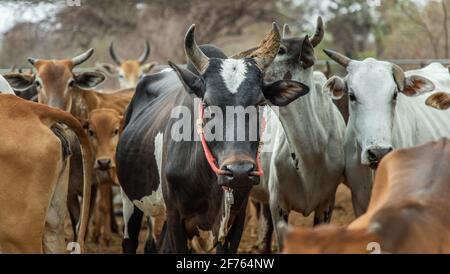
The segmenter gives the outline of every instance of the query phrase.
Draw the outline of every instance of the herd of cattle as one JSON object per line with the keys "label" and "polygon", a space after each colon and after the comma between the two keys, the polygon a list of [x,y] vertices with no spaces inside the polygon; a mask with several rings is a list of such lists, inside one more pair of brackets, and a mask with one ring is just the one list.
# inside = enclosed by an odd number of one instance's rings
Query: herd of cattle
{"label": "herd of cattle", "polygon": [[[65,253],[66,247],[65,214],[69,212],[74,239],[83,251],[88,230],[96,239],[111,240],[111,233],[119,230],[115,219],[112,186],[120,186],[124,222],[122,248],[124,253],[135,253],[144,216],[148,233],[144,249],[148,253],[185,253],[216,248],[217,253],[236,253],[242,236],[249,200],[257,209],[264,252],[272,252],[272,234],[276,235],[278,251],[289,253],[367,253],[371,243],[378,243],[383,253],[450,253],[450,151],[450,95],[450,75],[448,69],[436,62],[418,70],[404,71],[395,64],[370,58],[358,62],[331,50],[323,50],[333,60],[346,69],[348,75],[327,77],[314,69],[315,48],[324,37],[323,21],[319,16],[314,36],[293,37],[285,24],[281,35],[275,23],[259,45],[228,57],[214,45],[197,45],[192,24],[183,41],[188,64],[158,65],[154,62],[145,63],[150,53],[149,42],[139,60],[120,60],[111,45],[110,54],[116,65],[100,63],[94,71],[74,72],[74,68],[92,56],[93,48],[72,59],[57,60],[28,58],[34,69],[29,73],[13,71],[0,76],[0,245],[0,253]],[[225,110],[231,106],[237,108],[237,115],[225,119],[219,131],[228,137],[247,107],[258,107],[264,118],[258,121],[256,138],[213,140],[206,138],[207,122],[212,120],[211,109]],[[350,188],[356,219],[346,227],[330,225],[337,187],[342,183]],[[188,118],[192,126],[182,133],[189,139],[178,140],[172,136],[178,121],[172,111],[180,106],[195,114]],[[290,211],[314,216],[314,228],[292,228],[287,224]],[[121,90],[109,91],[95,89],[106,80],[106,75],[118,78]],[[250,131],[251,123],[245,123],[239,130]],[[263,144],[265,134],[271,137],[271,141]]]}

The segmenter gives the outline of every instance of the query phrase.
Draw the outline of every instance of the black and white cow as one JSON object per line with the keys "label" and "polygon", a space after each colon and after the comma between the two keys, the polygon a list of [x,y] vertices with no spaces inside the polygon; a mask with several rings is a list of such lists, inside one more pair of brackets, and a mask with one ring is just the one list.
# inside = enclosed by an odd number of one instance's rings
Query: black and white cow
{"label": "black and white cow", "polygon": [[[233,139],[196,141],[195,125],[197,109],[203,107],[208,114],[214,108],[224,111],[229,107],[256,107],[268,103],[283,106],[308,92],[309,88],[301,83],[290,80],[277,81],[270,84],[264,83],[264,71],[269,66],[279,50],[280,38],[278,27],[274,24],[272,29],[251,57],[240,59],[208,58],[197,45],[194,38],[194,24],[188,31],[185,38],[185,49],[187,58],[199,73],[199,75],[171,63],[173,71],[157,73],[146,77],[138,84],[135,95],[127,111],[125,119],[125,128],[117,149],[118,176],[125,195],[134,207],[125,209],[125,215],[129,216],[128,223],[132,223],[134,218],[143,217],[134,213],[140,209],[145,212],[154,207],[152,196],[157,196],[160,179],[167,213],[167,218],[158,245],[161,253],[188,253],[187,240],[198,234],[200,230],[212,231],[218,253],[236,253],[239,244],[243,228],[248,197],[253,185],[259,183],[260,172],[257,157],[259,145],[259,131],[255,140],[238,141]],[[183,134],[189,136],[190,140],[174,138],[173,132],[179,119],[173,117],[173,107],[182,107],[190,112],[182,114],[189,116],[190,125]],[[238,115],[223,119],[223,127],[215,129],[226,134],[236,129]],[[124,240],[124,252],[130,246],[137,247],[137,241],[132,242]],[[247,138],[250,126],[246,122],[243,129]],[[128,229],[125,234],[133,232]],[[208,117],[203,123],[210,121]]]}

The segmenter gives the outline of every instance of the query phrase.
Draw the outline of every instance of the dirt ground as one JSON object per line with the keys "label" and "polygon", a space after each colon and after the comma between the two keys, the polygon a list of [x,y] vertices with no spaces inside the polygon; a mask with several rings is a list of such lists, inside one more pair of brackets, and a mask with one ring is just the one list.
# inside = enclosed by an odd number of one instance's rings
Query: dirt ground
{"label": "dirt ground", "polygon": [[[338,189],[336,196],[336,201],[335,208],[332,219],[332,223],[338,225],[345,225],[350,223],[354,218],[351,202],[350,190],[342,184]],[[257,241],[256,229],[258,224],[255,218],[249,217],[248,222],[245,227],[239,249],[239,253],[259,253],[258,249],[254,246]],[[108,247],[103,243],[94,243],[90,237],[88,237],[87,248],[87,253],[121,253],[121,248],[122,234],[113,234],[113,238]],[[289,224],[295,227],[300,226],[304,226],[308,227],[312,226],[313,220],[313,214],[305,218],[300,214],[292,212],[289,217]],[[140,244],[138,248],[138,253],[143,253],[143,244],[145,240],[146,234],[144,226],[140,234]],[[70,225],[67,221],[67,233],[70,234]],[[122,226],[122,219],[118,218],[120,230]]]}

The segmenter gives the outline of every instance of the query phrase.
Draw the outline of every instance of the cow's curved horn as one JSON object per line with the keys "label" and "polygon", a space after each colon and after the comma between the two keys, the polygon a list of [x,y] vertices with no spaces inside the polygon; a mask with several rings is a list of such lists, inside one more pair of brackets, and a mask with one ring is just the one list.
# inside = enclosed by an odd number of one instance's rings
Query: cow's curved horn
{"label": "cow's curved horn", "polygon": [[291,32],[288,24],[284,24],[283,27],[282,38],[288,38],[291,34]]}
{"label": "cow's curved horn", "polygon": [[238,53],[228,58],[234,59],[249,58],[253,58],[256,62],[259,68],[264,71],[272,62],[278,53],[281,41],[281,38],[279,30],[278,25],[274,22],[271,30],[257,47]]}
{"label": "cow's curved horn", "polygon": [[332,50],[327,49],[323,49],[324,53],[328,56],[333,60],[344,67],[347,67],[349,64],[351,60],[351,59],[339,53]]}
{"label": "cow's curved horn", "polygon": [[194,36],[195,28],[195,24],[192,24],[188,31],[187,32],[185,38],[185,52],[187,57],[192,63],[200,74],[203,74],[206,70],[209,64],[209,59],[201,50],[198,46],[195,40],[195,34]]}
{"label": "cow's curved horn", "polygon": [[324,36],[324,32],[323,21],[321,16],[320,16],[317,18],[316,29],[314,36],[310,38],[310,41],[314,48],[315,47],[322,41],[322,40]]}
{"label": "cow's curved horn", "polygon": [[405,79],[405,75],[403,69],[399,66],[395,64],[392,64],[393,74],[393,76],[399,90],[399,91],[403,91],[404,87]]}
{"label": "cow's curved horn", "polygon": [[109,48],[109,52],[112,59],[116,64],[120,66],[121,65],[121,61],[117,56],[115,53],[113,43],[112,41]]}
{"label": "cow's curved horn", "polygon": [[89,58],[91,57],[95,49],[91,48],[90,49],[76,57],[73,58],[72,61],[73,66],[76,66],[83,63],[84,62]]}
{"label": "cow's curved horn", "polygon": [[146,40],[144,52],[141,55],[138,60],[141,65],[143,65],[147,58],[149,57],[151,48],[150,47],[149,41],[147,40]]}
{"label": "cow's curved horn", "polygon": [[263,71],[271,64],[273,60],[276,56],[279,50],[281,39],[279,30],[278,25],[274,22],[271,30],[256,49],[256,50],[252,52],[251,56],[256,62],[259,68]]}

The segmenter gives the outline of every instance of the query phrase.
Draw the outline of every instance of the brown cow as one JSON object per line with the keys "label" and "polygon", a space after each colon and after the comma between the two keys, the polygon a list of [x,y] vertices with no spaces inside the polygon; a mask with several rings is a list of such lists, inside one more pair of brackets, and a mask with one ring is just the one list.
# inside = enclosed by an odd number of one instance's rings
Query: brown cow
{"label": "brown cow", "polygon": [[0,181],[0,253],[61,253],[65,251],[64,234],[64,218],[66,206],[70,152],[64,137],[64,129],[57,123],[62,123],[68,126],[75,134],[81,144],[83,159],[84,191],[83,208],[78,241],[83,251],[89,205],[92,167],[91,154],[87,137],[78,121],[69,113],[43,105],[24,100],[13,95],[5,94],[0,94],[0,141],[0,169],[2,173]]}
{"label": "brown cow", "polygon": [[145,64],[146,60],[150,54],[150,46],[148,41],[146,41],[144,52],[142,54],[138,59],[122,60],[118,58],[114,50],[113,42],[111,42],[109,50],[112,59],[116,65],[104,63],[97,64],[97,67],[102,71],[112,77],[118,77],[119,83],[121,88],[135,88],[138,82],[143,76],[151,71],[157,64],[157,62],[152,62]]}
{"label": "brown cow", "polygon": [[368,250],[376,251],[378,245],[382,252],[397,253],[450,253],[450,216],[448,212],[450,205],[450,141],[444,138],[427,144],[411,148],[397,150],[387,155],[381,162],[377,171],[368,211],[345,228],[326,226],[315,229],[297,229],[289,233],[285,239],[285,253],[368,253]]}
{"label": "brown cow", "polygon": [[[88,120],[88,113],[97,108],[111,108],[123,113],[125,109],[134,93],[134,89],[126,89],[111,93],[102,93],[92,90],[104,81],[106,76],[99,72],[90,72],[74,73],[73,68],[85,62],[93,53],[93,49],[90,49],[84,53],[71,59],[57,60],[49,60],[30,58],[27,60],[34,66],[36,73],[31,77],[26,77],[22,74],[9,74],[7,80],[14,89],[24,89],[31,86],[35,86],[38,93],[38,102],[44,104],[64,110],[69,112],[81,121]],[[79,219],[79,211],[78,196],[81,195],[81,180],[80,176],[81,166],[79,149],[73,144],[73,152],[70,170],[70,178],[68,204],[74,235],[76,234],[76,225]],[[75,142],[73,136],[68,136],[71,143]],[[93,184],[95,193],[95,188],[96,184]]]}
{"label": "brown cow", "polygon": [[113,218],[114,218],[112,204],[112,186],[119,186],[116,172],[115,153],[117,144],[122,127],[123,118],[122,114],[113,109],[102,108],[94,110],[89,114],[89,118],[82,126],[87,130],[94,156],[94,169],[99,186],[100,194],[98,203],[95,210],[93,236],[96,242],[102,237],[103,242],[108,245],[111,239],[111,224],[114,223]]}

